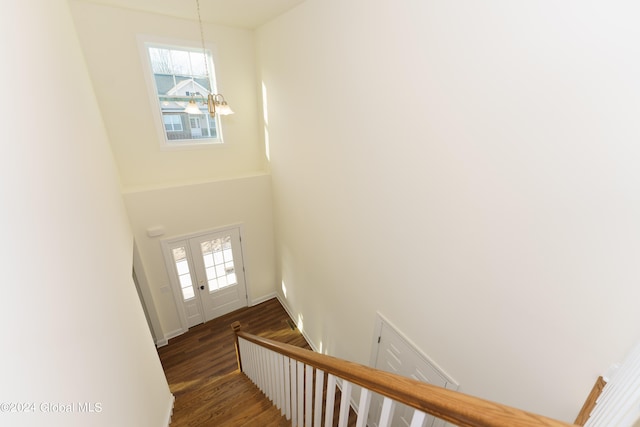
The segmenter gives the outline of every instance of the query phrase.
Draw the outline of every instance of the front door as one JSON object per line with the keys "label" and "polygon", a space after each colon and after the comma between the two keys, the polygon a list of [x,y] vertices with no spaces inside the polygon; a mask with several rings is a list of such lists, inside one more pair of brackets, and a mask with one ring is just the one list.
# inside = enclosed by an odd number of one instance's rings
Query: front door
{"label": "front door", "polygon": [[247,306],[247,296],[242,255],[240,229],[233,228],[227,230],[198,235],[187,238],[163,242],[167,264],[171,276],[175,294],[183,314],[183,320],[188,328],[238,309]]}

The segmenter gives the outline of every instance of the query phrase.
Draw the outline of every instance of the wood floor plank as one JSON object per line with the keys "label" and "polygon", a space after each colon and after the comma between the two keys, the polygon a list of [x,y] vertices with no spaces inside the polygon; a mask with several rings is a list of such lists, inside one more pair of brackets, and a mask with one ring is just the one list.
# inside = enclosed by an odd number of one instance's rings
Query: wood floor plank
{"label": "wood floor plank", "polygon": [[[311,348],[277,299],[275,298],[258,305],[242,309],[192,328],[186,333],[169,341],[168,345],[157,349],[171,391],[176,398],[171,427],[290,427],[291,425],[253,383],[238,369],[235,348],[235,338],[230,325],[238,320],[244,330],[250,333],[307,349]],[[348,426],[355,427],[355,414],[351,411]],[[334,426],[338,416],[337,399],[334,414]]]}
{"label": "wood floor plank", "polygon": [[242,309],[192,328],[186,333],[171,340],[168,345],[157,349],[171,390],[176,398],[171,426],[217,426],[224,427],[247,426],[289,426],[290,424],[250,380],[238,370],[235,349],[234,337],[230,324],[238,320],[247,332],[305,348],[311,348],[297,329],[291,327],[292,322],[287,313],[276,298],[255,306]]}

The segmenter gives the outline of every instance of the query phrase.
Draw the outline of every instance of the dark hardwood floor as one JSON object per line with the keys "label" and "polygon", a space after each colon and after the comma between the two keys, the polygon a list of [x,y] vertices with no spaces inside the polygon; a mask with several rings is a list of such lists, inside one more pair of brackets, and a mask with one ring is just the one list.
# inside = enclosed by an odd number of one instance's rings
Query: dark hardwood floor
{"label": "dark hardwood floor", "polygon": [[176,398],[171,426],[214,426],[218,427],[245,426],[290,426],[290,424],[249,379],[238,370],[233,332],[230,326],[234,321],[240,321],[243,329],[250,333],[305,348],[311,348],[297,329],[277,299],[272,299],[256,306],[242,309],[192,328],[186,333],[169,341],[168,345],[157,349],[171,390]]}

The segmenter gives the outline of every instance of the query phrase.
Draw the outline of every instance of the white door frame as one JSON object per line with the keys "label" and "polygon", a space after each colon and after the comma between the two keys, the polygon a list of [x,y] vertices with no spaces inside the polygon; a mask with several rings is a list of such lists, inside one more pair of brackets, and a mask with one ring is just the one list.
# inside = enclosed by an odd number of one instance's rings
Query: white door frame
{"label": "white door frame", "polygon": [[[370,366],[374,368],[381,369],[378,365],[378,359],[382,345],[380,339],[383,334],[383,328],[387,333],[387,340],[391,334],[400,351],[394,356],[405,369],[405,372],[398,372],[402,375],[414,377],[416,379],[423,380],[406,371],[406,368],[413,368],[420,367],[425,372],[429,371],[434,373],[438,380],[444,382],[444,388],[452,390],[458,390],[459,386],[457,382],[450,376],[422,351],[406,336],[385,317],[379,312],[377,312],[370,361]],[[424,425],[441,427],[447,425],[445,421],[429,414],[423,424]],[[401,412],[397,414],[392,414],[392,420],[399,421],[403,414]],[[371,407],[371,411],[374,411],[374,401],[372,400]],[[373,416],[375,412],[370,412],[369,417]],[[373,421],[372,424],[377,425],[377,422]],[[442,383],[433,383],[442,386]]]}
{"label": "white door frame", "polygon": [[[174,269],[168,268],[174,262],[169,247],[171,243],[183,240],[187,240],[209,234],[219,233],[238,228],[240,237],[240,250],[246,270],[246,260],[244,256],[245,251],[244,246],[244,228],[243,224],[233,224],[224,227],[196,232],[184,235],[167,238],[160,241],[163,255],[173,295],[176,308],[181,325],[182,333],[188,331],[188,324],[186,314],[184,309],[182,293],[179,282]],[[246,272],[242,271],[244,277],[245,289],[247,297],[247,306],[249,299],[249,285]]]}
{"label": "white door frame", "polygon": [[163,331],[151,291],[149,283],[140,255],[137,244],[134,239],[133,246],[133,261],[132,261],[134,273],[135,273],[142,297],[144,305],[146,306],[151,324],[152,332],[151,332],[155,339],[155,345],[160,346],[166,344]]}
{"label": "white door frame", "polygon": [[447,382],[447,384],[445,388],[457,391],[459,387],[459,383],[445,371],[432,359],[428,356],[411,340],[383,315],[379,312],[376,312],[374,331],[374,334],[372,338],[372,348],[370,356],[370,366],[375,367],[377,363],[377,360],[380,348],[380,344],[379,337],[381,336],[383,327],[386,327],[389,331],[393,333],[418,355],[423,361],[434,368]]}

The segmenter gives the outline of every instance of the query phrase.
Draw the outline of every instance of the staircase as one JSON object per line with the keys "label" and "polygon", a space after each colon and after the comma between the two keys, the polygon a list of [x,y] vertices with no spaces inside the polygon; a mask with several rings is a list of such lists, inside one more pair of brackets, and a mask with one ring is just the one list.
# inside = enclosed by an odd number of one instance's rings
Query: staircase
{"label": "staircase", "polygon": [[301,333],[289,324],[290,318],[277,299],[272,299],[256,306],[244,308],[206,323],[190,328],[188,332],[170,340],[168,345],[157,349],[171,392],[175,398],[171,427],[244,427],[291,426],[291,422],[281,417],[280,413],[252,382],[238,370],[234,341],[234,335],[229,325],[239,320],[247,330],[259,335],[304,348],[310,348]]}
{"label": "staircase", "polygon": [[[235,322],[232,326],[236,335],[236,345],[240,369],[257,385],[286,419],[295,427],[347,427],[352,409],[352,393],[355,387],[359,387],[356,427],[371,425],[378,427],[404,426],[421,427],[427,423],[432,424],[436,418],[459,426],[480,427],[542,426],[557,427],[566,427],[571,425],[539,415],[442,388],[361,365],[242,332],[240,322]],[[373,394],[383,396],[382,410],[379,418],[370,419],[369,410]],[[394,407],[399,404],[413,408],[411,415],[406,418],[393,419]],[[338,402],[334,393],[338,383],[342,392]],[[337,425],[334,416],[336,404],[339,408]]]}
{"label": "staircase", "polygon": [[[564,426],[570,425],[538,415],[441,388],[313,352],[277,300],[273,299],[257,306],[243,309],[193,328],[187,333],[170,341],[169,345],[158,350],[171,390],[176,398],[171,426],[261,427],[270,426],[315,427],[345,427],[432,426],[445,425],[444,420],[454,425],[469,426]],[[598,400],[605,381],[599,379],[576,421],[576,425],[583,425]],[[372,397],[385,400],[380,414],[368,414]],[[397,410],[394,420],[394,408],[407,404],[411,414],[399,422]],[[633,372],[618,377],[639,377]],[[621,425],[604,422],[597,426]],[[234,324],[233,332],[228,325]]]}
{"label": "staircase", "polygon": [[[210,385],[212,392],[200,395],[192,395],[184,399],[187,403],[180,408],[182,413],[188,413],[188,417],[175,417],[170,426],[207,426],[226,427],[249,426],[292,426],[251,382],[246,376],[237,370],[214,380]],[[219,403],[212,406],[212,402]]]}

